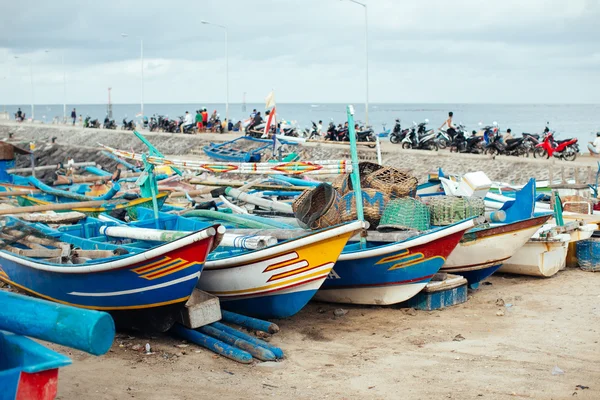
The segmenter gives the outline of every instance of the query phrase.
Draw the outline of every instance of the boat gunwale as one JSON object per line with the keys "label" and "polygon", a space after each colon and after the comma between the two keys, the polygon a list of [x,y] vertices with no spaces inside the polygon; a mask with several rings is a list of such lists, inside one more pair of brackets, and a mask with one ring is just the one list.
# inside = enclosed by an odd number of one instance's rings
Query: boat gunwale
{"label": "boat gunwale", "polygon": [[[6,250],[0,250],[0,258],[8,260],[20,265],[43,271],[55,273],[74,274],[81,274],[98,273],[112,271],[127,268],[169,253],[178,249],[202,240],[216,237],[218,231],[219,225],[213,225],[204,229],[197,231],[176,240],[163,244],[157,246],[142,252],[114,260],[106,261],[97,264],[77,265],[73,265],[65,267],[60,264],[44,263],[37,262],[30,258],[16,255]],[[65,233],[64,236],[72,236]]]}

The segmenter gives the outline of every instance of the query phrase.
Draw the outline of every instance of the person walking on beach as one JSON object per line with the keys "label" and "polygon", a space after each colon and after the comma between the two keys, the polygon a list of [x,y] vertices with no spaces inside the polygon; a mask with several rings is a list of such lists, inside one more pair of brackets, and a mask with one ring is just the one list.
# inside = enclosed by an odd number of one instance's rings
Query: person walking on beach
{"label": "person walking on beach", "polygon": [[15,113],[16,117],[16,120],[19,122],[23,121],[22,120],[23,113],[22,112],[20,108],[18,108],[18,110],[16,114]]}
{"label": "person walking on beach", "polygon": [[318,136],[322,136],[323,135],[322,128],[323,128],[322,124],[322,120],[319,120],[317,126],[317,134]]}
{"label": "person walking on beach", "polygon": [[77,117],[76,110],[74,107],[71,113],[72,123],[72,124],[74,127],[76,120]]}

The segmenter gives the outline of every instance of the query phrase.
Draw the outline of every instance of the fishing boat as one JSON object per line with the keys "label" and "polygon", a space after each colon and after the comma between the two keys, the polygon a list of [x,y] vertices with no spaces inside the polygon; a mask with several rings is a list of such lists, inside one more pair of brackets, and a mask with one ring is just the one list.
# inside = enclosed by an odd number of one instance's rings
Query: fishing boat
{"label": "fishing boat", "polygon": [[[97,216],[104,212],[110,212],[116,210],[124,210],[129,218],[132,220],[138,219],[138,208],[146,208],[151,209],[153,206],[153,200],[149,197],[144,197],[131,200],[112,200],[104,202],[103,204],[95,207],[78,207],[75,202],[73,208],[58,210],[56,212],[67,211],[76,211],[81,212],[89,216]],[[56,204],[53,202],[40,199],[33,196],[18,196],[18,202],[20,206],[42,206]],[[158,194],[156,197],[157,204],[159,209],[163,206],[169,194],[164,192]]]}
{"label": "fishing boat", "polygon": [[499,272],[540,277],[549,277],[554,275],[560,270],[565,268],[568,246],[571,236],[568,234],[553,234],[548,232],[542,235],[538,233],[531,238],[510,258],[500,267]]}
{"label": "fishing boat", "polygon": [[551,214],[531,218],[506,224],[495,224],[486,228],[475,228],[467,232],[449,256],[441,269],[442,272],[461,275],[467,279],[471,288],[477,288],[480,282],[490,276],[497,270],[521,248],[544,223],[552,217]]}
{"label": "fishing boat", "polygon": [[[223,308],[246,315],[262,318],[283,318],[291,316],[300,311],[317,292],[333,268],[349,238],[363,227],[362,222],[353,222],[313,232],[298,230],[294,239],[284,240],[267,247],[251,251],[243,249],[228,249],[218,248],[209,255],[204,271],[198,285],[200,289],[218,296]],[[185,230],[203,226],[205,222],[168,214],[160,213],[161,220],[171,220],[173,224],[178,223],[177,228]],[[153,214],[148,210],[140,210],[141,221],[134,223],[137,227],[145,220],[151,224]],[[185,225],[184,220],[193,221],[196,225]]]}
{"label": "fishing boat", "polygon": [[[259,162],[264,159],[265,152],[272,150],[274,145],[273,140],[261,139],[255,138],[248,136],[243,136],[233,140],[219,144],[211,143],[203,148],[204,153],[211,158],[216,160],[228,162]],[[291,143],[283,140],[282,144],[294,145]],[[285,160],[289,162],[294,160]]]}
{"label": "fishing boat", "polygon": [[217,224],[165,243],[146,241],[107,242],[107,232],[101,230],[114,224],[89,217],[81,223],[53,229],[41,224],[32,224],[7,216],[6,226],[2,228],[2,248],[0,252],[0,280],[31,294],[49,300],[82,308],[109,311],[118,325],[128,327],[150,327],[162,331],[167,330],[174,322],[173,312],[187,301],[195,287],[206,260],[207,255],[218,242],[217,232],[225,230]]}
{"label": "fishing boat", "polygon": [[361,248],[360,243],[349,244],[345,248],[327,279],[314,297],[318,300],[337,303],[384,305],[396,304],[408,300],[420,292],[440,269],[449,255],[461,239],[465,231],[472,228],[476,222],[471,219],[450,226],[437,228],[409,238],[392,243],[375,243],[369,240],[366,248]]}

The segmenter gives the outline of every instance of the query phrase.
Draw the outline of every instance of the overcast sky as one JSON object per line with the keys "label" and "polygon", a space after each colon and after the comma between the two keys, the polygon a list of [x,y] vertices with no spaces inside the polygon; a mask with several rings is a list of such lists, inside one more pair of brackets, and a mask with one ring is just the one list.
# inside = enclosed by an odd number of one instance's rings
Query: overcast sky
{"label": "overcast sky", "polygon": [[[144,41],[146,103],[201,103],[225,101],[225,43],[224,30],[201,24],[201,20],[227,25],[229,32],[230,103],[240,103],[245,91],[249,102],[261,102],[273,87],[278,102],[363,102],[365,95],[365,71],[364,10],[359,5],[340,0],[220,0],[216,1],[112,0],[93,1],[83,0],[23,0],[3,3],[0,12],[0,103],[25,104],[30,102],[29,59],[33,67],[36,104],[58,104],[63,102],[63,53],[67,80],[67,100],[68,104],[105,103],[110,85],[115,103],[138,103],[140,98],[140,36]],[[368,5],[369,41],[369,86],[371,102],[478,103],[600,103],[600,0],[362,0]]]}

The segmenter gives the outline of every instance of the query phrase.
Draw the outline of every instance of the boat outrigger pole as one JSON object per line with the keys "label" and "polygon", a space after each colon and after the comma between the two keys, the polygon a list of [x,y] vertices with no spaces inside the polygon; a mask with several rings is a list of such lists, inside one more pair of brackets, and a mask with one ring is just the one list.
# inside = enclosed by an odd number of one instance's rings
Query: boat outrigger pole
{"label": "boat outrigger pole", "polygon": [[[156,176],[154,172],[155,166],[147,160],[148,155],[156,157],[164,157],[164,155],[146,139],[143,135],[136,131],[133,133],[147,146],[149,150],[148,154],[142,154],[142,159],[144,166],[144,170],[137,180],[136,183],[140,188],[141,193],[143,197],[151,197],[153,206],[155,220],[156,222],[156,228],[158,228],[159,213],[157,199],[156,197],[158,193],[158,186]],[[171,167],[173,171],[179,175],[183,175],[181,171],[175,167]]]}
{"label": "boat outrigger pole", "polygon": [[[362,193],[360,182],[359,164],[357,150],[357,139],[354,124],[354,109],[352,105],[347,105],[347,113],[350,142],[351,158],[352,165],[351,180],[355,194],[356,207],[358,220],[364,223],[364,217]],[[362,248],[366,248],[366,238],[363,231],[360,238],[360,243]]]}

